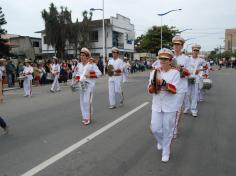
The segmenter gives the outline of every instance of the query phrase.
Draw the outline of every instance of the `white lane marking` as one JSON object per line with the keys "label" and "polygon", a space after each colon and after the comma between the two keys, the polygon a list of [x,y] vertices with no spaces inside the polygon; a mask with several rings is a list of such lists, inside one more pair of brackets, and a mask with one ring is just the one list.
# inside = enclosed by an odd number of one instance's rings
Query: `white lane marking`
{"label": "white lane marking", "polygon": [[41,171],[50,165],[54,163],[58,160],[62,158],[90,141],[96,137],[109,129],[125,119],[145,106],[149,104],[149,102],[146,102],[142,104],[134,109],[123,115],[114,121],[110,123],[98,130],[86,137],[69,147],[45,161],[21,175],[22,176],[32,176]]}

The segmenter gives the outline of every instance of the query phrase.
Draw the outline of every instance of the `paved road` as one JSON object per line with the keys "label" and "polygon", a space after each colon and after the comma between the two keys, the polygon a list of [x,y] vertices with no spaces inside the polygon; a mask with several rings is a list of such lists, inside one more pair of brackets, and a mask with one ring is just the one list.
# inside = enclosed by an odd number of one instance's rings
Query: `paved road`
{"label": "paved road", "polygon": [[[194,118],[189,115],[183,116],[180,126],[180,135],[178,139],[173,142],[171,160],[166,164],[161,163],[161,153],[156,150],[156,145],[154,139],[149,130],[151,98],[145,91],[147,82],[147,77],[148,73],[139,73],[131,76],[130,80],[124,87],[126,96],[125,105],[114,110],[108,110],[107,80],[102,78],[98,81],[94,97],[94,110],[95,114],[93,122],[90,126],[82,126],[81,121],[79,102],[79,96],[75,93],[71,93],[68,87],[64,87],[62,92],[55,94],[49,92],[49,87],[34,88],[34,96],[31,98],[22,98],[22,90],[8,91],[6,94],[6,102],[0,106],[1,115],[7,117],[7,121],[11,127],[11,133],[6,136],[0,135],[0,175],[9,176],[17,176],[27,172],[31,169],[86,137],[123,116],[127,115],[125,119],[81,146],[74,150],[63,158],[58,160],[36,174],[38,176],[111,176],[170,176],[174,175],[181,176],[207,176],[211,175],[218,176],[232,176],[236,175],[236,155],[235,151],[236,145],[235,137],[236,131],[236,110],[235,106],[236,98],[236,70],[230,69],[214,72],[212,76],[214,83],[214,87],[206,94],[206,101],[200,104],[199,118]],[[126,114],[146,102],[150,102],[132,114]]]}

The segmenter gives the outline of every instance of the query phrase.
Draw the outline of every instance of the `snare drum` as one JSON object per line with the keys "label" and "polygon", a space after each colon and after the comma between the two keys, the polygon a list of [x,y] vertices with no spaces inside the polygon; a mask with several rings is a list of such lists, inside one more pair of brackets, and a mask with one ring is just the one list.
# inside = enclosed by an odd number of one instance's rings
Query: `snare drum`
{"label": "snare drum", "polygon": [[27,76],[20,76],[16,79],[21,80],[23,80],[27,78]]}
{"label": "snare drum", "polygon": [[203,89],[211,89],[212,85],[212,80],[207,78],[208,79],[203,79]]}

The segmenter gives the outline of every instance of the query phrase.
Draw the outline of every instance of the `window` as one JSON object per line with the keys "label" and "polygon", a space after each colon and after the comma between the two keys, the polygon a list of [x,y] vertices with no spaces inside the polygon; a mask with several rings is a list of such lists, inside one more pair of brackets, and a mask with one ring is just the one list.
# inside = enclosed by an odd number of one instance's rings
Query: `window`
{"label": "window", "polygon": [[98,42],[98,31],[90,31],[89,34],[89,38],[90,42]]}
{"label": "window", "polygon": [[39,42],[35,41],[33,41],[33,47],[39,47]]}

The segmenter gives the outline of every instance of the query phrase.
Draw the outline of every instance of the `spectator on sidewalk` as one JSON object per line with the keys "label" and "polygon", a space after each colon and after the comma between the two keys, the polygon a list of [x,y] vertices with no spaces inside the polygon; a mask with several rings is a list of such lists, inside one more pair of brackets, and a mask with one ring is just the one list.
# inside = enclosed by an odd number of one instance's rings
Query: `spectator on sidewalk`
{"label": "spectator on sidewalk", "polygon": [[8,82],[8,87],[13,87],[14,86],[15,78],[15,72],[16,68],[14,64],[13,64],[11,60],[9,60],[6,66],[6,71]]}
{"label": "spectator on sidewalk", "polygon": [[[21,62],[19,62],[17,66],[17,77],[18,77],[23,73],[24,69],[24,64]],[[19,80],[19,87],[22,88],[23,88],[23,80]]]}
{"label": "spectator on sidewalk", "polygon": [[3,93],[2,80],[2,74],[3,76],[2,71],[0,68],[0,103],[4,102],[3,101]]}
{"label": "spectator on sidewalk", "polygon": [[2,74],[2,84],[1,82],[2,86],[2,95],[3,93],[4,85],[4,81],[6,77],[6,71],[5,64],[6,60],[2,58],[0,60],[0,70]]}

